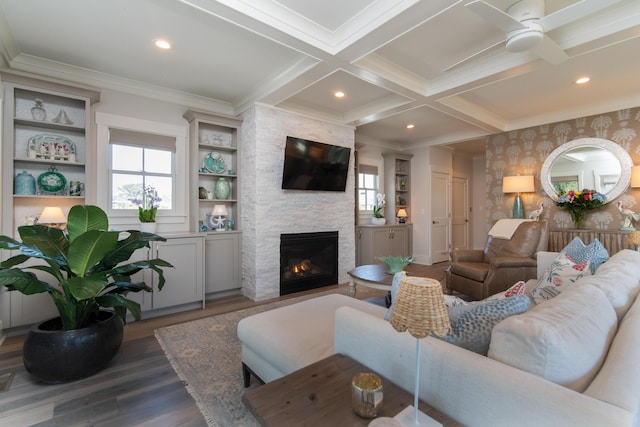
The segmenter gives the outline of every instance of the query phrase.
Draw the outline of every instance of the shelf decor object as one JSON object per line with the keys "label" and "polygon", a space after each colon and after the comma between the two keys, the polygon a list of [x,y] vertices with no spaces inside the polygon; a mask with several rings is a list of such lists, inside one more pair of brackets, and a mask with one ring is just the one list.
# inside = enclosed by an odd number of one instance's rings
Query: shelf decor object
{"label": "shelf decor object", "polygon": [[416,370],[414,396],[414,406],[408,406],[393,418],[405,426],[414,426],[433,425],[433,419],[422,412],[418,410],[419,394],[420,364],[420,339],[425,337],[432,333],[441,337],[450,332],[450,323],[441,284],[437,280],[417,277],[405,277],[400,284],[397,298],[393,303],[391,315],[389,321],[396,331],[401,332],[408,331],[416,340]]}
{"label": "shelf decor object", "polygon": [[46,118],[46,111],[43,107],[43,101],[40,99],[36,98],[35,101],[35,106],[31,108],[31,112],[33,120],[40,121],[44,121]]}
{"label": "shelf decor object", "polygon": [[67,185],[67,181],[65,177],[52,166],[49,170],[39,175],[37,179],[37,184],[39,189],[43,192],[52,194],[59,193],[65,190]]}
{"label": "shelf decor object", "polygon": [[214,195],[216,199],[225,200],[230,197],[230,185],[228,180],[222,177],[217,179],[214,188]]}
{"label": "shelf decor object", "polygon": [[56,135],[38,134],[29,139],[28,144],[28,156],[33,159],[52,160],[75,162],[76,160],[76,146],[73,142],[62,136]]}
{"label": "shelf decor object", "polygon": [[68,116],[64,109],[60,109],[60,111],[56,117],[52,119],[52,122],[60,124],[69,125],[73,125],[74,123]]}
{"label": "shelf decor object", "polygon": [[225,172],[226,168],[226,163],[221,154],[214,152],[210,152],[204,159],[203,163],[206,170],[212,173],[220,174]]}
{"label": "shelf decor object", "polygon": [[22,171],[21,173],[17,174],[14,180],[14,195],[36,195],[36,183],[35,179],[31,174],[26,171]]}
{"label": "shelf decor object", "polygon": [[507,176],[503,177],[503,193],[515,193],[517,194],[514,200],[514,203],[512,211],[512,218],[517,218],[521,219],[525,218],[523,201],[521,195],[522,192],[531,192],[535,191],[534,182],[534,177],[530,175],[521,176]]}

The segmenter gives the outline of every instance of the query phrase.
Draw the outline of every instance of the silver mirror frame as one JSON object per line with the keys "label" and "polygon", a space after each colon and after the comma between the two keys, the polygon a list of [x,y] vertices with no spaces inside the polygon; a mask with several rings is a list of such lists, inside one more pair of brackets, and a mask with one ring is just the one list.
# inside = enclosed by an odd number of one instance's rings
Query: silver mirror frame
{"label": "silver mirror frame", "polygon": [[547,195],[553,200],[557,201],[557,195],[551,181],[550,176],[551,168],[555,160],[563,154],[575,148],[589,146],[602,148],[612,153],[618,160],[621,166],[621,175],[616,185],[606,195],[606,199],[605,204],[610,202],[626,191],[630,184],[631,174],[633,163],[631,158],[627,151],[618,144],[612,141],[601,138],[580,138],[568,142],[555,149],[545,160],[542,166],[540,174],[540,181],[543,188]]}

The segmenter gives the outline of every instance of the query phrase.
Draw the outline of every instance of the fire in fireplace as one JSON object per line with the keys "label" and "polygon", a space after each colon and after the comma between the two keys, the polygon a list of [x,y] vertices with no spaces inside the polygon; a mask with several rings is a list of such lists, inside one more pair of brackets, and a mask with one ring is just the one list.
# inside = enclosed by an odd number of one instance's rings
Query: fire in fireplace
{"label": "fire in fireplace", "polygon": [[280,257],[280,295],[284,295],[336,284],[338,279],[338,231],[333,232],[325,232],[281,234]]}

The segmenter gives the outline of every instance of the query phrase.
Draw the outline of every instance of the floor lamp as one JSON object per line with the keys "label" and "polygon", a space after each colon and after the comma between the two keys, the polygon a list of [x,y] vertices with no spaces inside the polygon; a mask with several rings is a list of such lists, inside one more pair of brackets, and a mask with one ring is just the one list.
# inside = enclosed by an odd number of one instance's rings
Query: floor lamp
{"label": "floor lamp", "polygon": [[419,394],[420,366],[420,340],[433,332],[436,336],[444,336],[450,329],[450,323],[445,303],[441,284],[437,280],[417,277],[407,277],[402,280],[396,300],[393,304],[392,312],[389,320],[392,326],[399,332],[408,331],[416,340],[416,372],[414,396],[414,405],[406,408],[393,419],[406,426],[424,426],[439,425],[435,420],[418,410]]}
{"label": "floor lamp", "polygon": [[531,175],[519,176],[507,176],[503,177],[503,193],[517,193],[514,202],[512,213],[512,218],[525,218],[523,201],[520,193],[525,192],[531,192],[535,191],[534,182],[534,177]]}

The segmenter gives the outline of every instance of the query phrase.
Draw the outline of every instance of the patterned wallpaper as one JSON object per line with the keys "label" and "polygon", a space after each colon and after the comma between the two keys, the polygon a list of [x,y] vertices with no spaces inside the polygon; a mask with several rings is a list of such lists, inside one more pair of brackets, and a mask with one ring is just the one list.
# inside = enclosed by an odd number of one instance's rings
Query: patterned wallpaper
{"label": "patterned wallpaper", "polygon": [[[561,145],[578,138],[603,138],[613,141],[623,147],[630,155],[634,165],[640,165],[640,108],[632,108],[598,115],[502,133],[488,137],[486,154],[487,216],[487,231],[496,220],[511,217],[514,198],[515,194],[502,194],[502,176],[519,175],[534,175],[536,192],[522,194],[525,206],[525,217],[544,203],[542,218],[550,222],[553,228],[573,228],[573,224],[567,211],[556,206],[543,190],[540,181],[540,171],[545,160],[551,152]],[[584,228],[603,230],[617,230],[622,224],[622,217],[617,210],[616,201],[621,200],[624,207],[640,213],[640,189],[630,188],[614,201],[610,201],[603,208],[586,212]],[[635,223],[636,228],[640,229],[640,224]]]}

